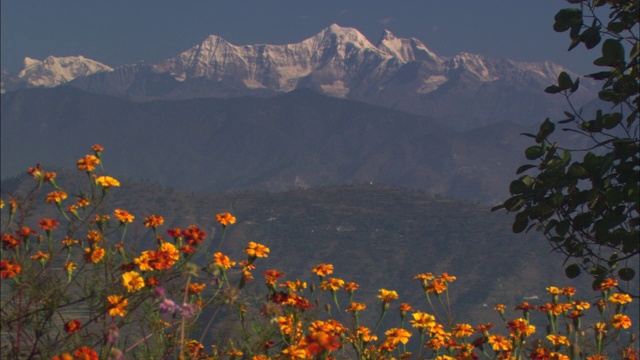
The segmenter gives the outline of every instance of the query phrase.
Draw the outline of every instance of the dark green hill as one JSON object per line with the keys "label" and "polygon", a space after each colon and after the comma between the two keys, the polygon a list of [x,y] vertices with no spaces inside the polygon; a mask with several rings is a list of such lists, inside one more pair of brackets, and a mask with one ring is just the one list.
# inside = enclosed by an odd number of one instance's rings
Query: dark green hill
{"label": "dark green hill", "polygon": [[517,135],[520,131],[517,126],[507,124],[468,133],[454,132],[431,119],[358,102],[325,97],[307,90],[296,91],[270,98],[201,99],[137,103],[111,97],[85,93],[70,86],[50,89],[27,89],[2,94],[0,151],[2,178],[11,177],[38,162],[50,166],[71,168],[94,142],[105,146],[107,159],[114,159],[111,170],[133,179],[158,183],[185,191],[218,192],[245,190],[283,191],[303,187],[366,183],[380,183],[423,190],[428,193],[490,203],[495,203],[507,197],[508,181],[521,161],[524,138]]}

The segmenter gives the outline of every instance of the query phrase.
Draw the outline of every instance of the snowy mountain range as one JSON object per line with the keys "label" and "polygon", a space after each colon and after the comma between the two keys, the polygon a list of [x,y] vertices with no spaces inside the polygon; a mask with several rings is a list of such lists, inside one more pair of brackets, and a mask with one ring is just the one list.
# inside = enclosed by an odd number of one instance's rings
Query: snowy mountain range
{"label": "snowy mountain range", "polygon": [[[49,87],[68,84],[93,93],[112,95],[135,100],[170,99],[182,99],[203,97],[270,96],[302,88],[308,88],[325,95],[356,100],[438,118],[455,116],[465,118],[456,122],[455,127],[463,129],[503,120],[514,115],[509,106],[517,106],[520,113],[527,113],[540,120],[540,106],[553,110],[558,101],[545,96],[541,91],[556,80],[558,74],[566,69],[549,62],[541,63],[518,62],[507,59],[495,60],[477,54],[461,53],[451,57],[438,56],[416,38],[398,38],[386,29],[377,44],[373,44],[356,29],[333,24],[314,36],[297,43],[282,45],[234,45],[220,37],[211,35],[201,43],[173,57],[154,64],[146,62],[113,68],[81,56],[61,58],[49,57],[43,61],[25,58],[25,67],[18,75],[3,75],[2,91],[9,91],[23,87]],[[501,106],[499,113],[485,107],[487,102]],[[451,106],[465,102],[470,107],[452,111]],[[475,109],[476,104],[485,108]]]}

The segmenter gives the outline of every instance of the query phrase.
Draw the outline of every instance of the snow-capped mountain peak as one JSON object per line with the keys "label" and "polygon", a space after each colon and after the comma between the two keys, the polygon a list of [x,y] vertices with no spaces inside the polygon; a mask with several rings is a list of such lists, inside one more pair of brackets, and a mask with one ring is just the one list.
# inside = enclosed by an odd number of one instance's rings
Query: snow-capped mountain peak
{"label": "snow-capped mountain peak", "polygon": [[109,71],[114,71],[111,67],[90,59],[81,56],[59,57],[49,56],[42,61],[27,57],[23,60],[24,66],[22,71],[18,74],[18,78],[32,86],[36,86],[53,87],[70,81],[78,77],[86,76],[100,72]]}
{"label": "snow-capped mountain peak", "polygon": [[404,62],[417,61],[424,61],[431,62],[435,64],[441,64],[443,60],[430,50],[419,40],[415,38],[398,38],[390,31],[385,29],[378,44],[377,48],[386,53]]}

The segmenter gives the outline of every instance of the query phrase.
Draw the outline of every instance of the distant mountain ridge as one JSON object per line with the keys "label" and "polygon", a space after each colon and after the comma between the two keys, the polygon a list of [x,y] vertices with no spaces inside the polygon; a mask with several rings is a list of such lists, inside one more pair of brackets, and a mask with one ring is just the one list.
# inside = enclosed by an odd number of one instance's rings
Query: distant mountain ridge
{"label": "distant mountain ridge", "polygon": [[[156,99],[183,99],[203,97],[270,96],[306,87],[324,95],[361,101],[422,115],[428,115],[459,129],[468,129],[506,120],[528,123],[554,112],[559,113],[563,104],[560,99],[546,96],[542,90],[553,82],[564,68],[551,62],[539,63],[516,62],[508,59],[496,60],[475,54],[461,53],[450,58],[437,55],[416,38],[398,38],[388,30],[384,31],[376,46],[356,29],[333,24],[317,34],[298,43],[281,45],[262,44],[237,46],[215,35],[211,35],[201,43],[173,57],[154,64],[143,62],[113,69],[83,57],[69,58],[75,68],[85,68],[91,71],[61,75],[48,66],[28,66],[17,76],[3,76],[3,90],[14,90],[21,87],[56,86],[65,82],[86,91],[144,101]],[[46,58],[51,62],[57,58]]]}

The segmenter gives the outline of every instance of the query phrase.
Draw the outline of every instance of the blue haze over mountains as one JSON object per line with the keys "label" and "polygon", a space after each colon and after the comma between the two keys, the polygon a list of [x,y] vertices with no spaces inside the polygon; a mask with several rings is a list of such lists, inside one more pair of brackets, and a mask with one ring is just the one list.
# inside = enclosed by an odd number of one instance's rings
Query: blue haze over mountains
{"label": "blue haze over mountains", "polygon": [[[113,173],[139,180],[147,180],[188,191],[223,192],[245,190],[279,191],[302,187],[373,182],[411,188],[455,198],[493,203],[504,199],[516,167],[524,161],[521,154],[529,142],[520,132],[535,132],[537,126],[546,116],[559,116],[566,106],[562,97],[545,95],[543,91],[564,68],[551,63],[527,63],[463,53],[450,57],[437,56],[417,39],[402,39],[385,30],[376,46],[356,30],[334,24],[302,42],[285,45],[234,45],[214,35],[182,53],[158,63],[142,62],[113,69],[85,58],[53,58],[29,62],[20,74],[3,74],[2,117],[2,178],[10,177],[24,171],[24,165],[40,161],[53,167],[71,167],[69,160],[83,155],[90,141],[103,144],[116,161],[110,168]],[[576,100],[585,103],[595,96],[593,84],[586,83]],[[14,134],[28,134],[28,142]],[[67,77],[55,76],[61,70]]]}

